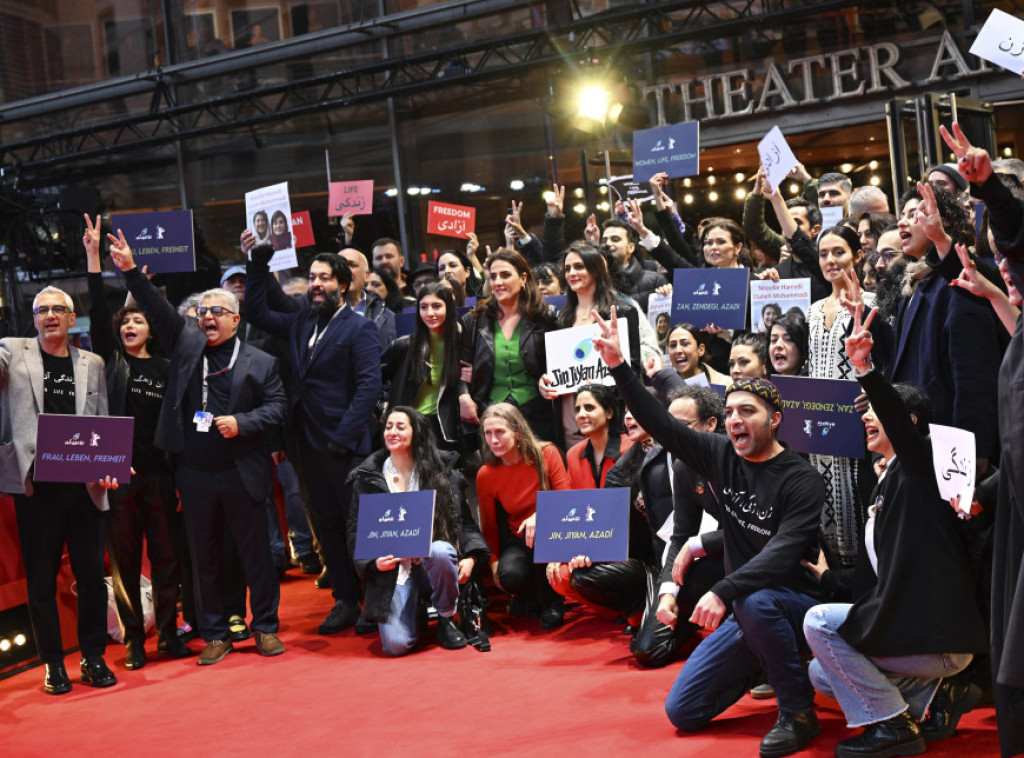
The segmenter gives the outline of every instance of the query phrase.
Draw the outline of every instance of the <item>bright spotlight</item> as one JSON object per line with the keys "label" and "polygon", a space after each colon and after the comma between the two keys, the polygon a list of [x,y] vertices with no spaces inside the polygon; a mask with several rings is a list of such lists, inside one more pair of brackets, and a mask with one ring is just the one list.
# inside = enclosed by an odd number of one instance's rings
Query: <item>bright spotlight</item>
{"label": "bright spotlight", "polygon": [[708,197],[709,201],[714,202],[718,200],[718,193],[713,191],[708,194]]}
{"label": "bright spotlight", "polygon": [[869,181],[872,186],[879,186],[881,182],[880,177],[876,176],[878,175],[874,175],[872,176],[871,176]]}
{"label": "bright spotlight", "polygon": [[879,164],[877,160],[871,160],[868,165],[871,170],[873,170],[877,169]]}
{"label": "bright spotlight", "polygon": [[603,185],[599,187],[599,193],[605,196],[608,192],[608,187],[604,185]]}
{"label": "bright spotlight", "polygon": [[574,212],[581,215],[587,212],[587,206],[583,203],[578,203],[573,206]]}
{"label": "bright spotlight", "polygon": [[1003,155],[1006,157],[1011,157],[1012,155],[1012,148],[1009,146],[1007,146],[1003,148]]}
{"label": "bright spotlight", "polygon": [[690,178],[688,177],[687,177],[683,179],[683,183],[684,187],[690,187],[692,183]]}
{"label": "bright spotlight", "polygon": [[385,195],[389,197],[396,197],[399,191],[395,188],[391,188],[385,191]]}
{"label": "bright spotlight", "polygon": [[746,196],[746,192],[743,188],[739,188],[735,190],[735,197],[740,200],[743,200]]}
{"label": "bright spotlight", "polygon": [[407,194],[412,195],[410,196],[415,196],[420,194],[420,187],[409,187],[407,190]]}
{"label": "bright spotlight", "polygon": [[717,180],[715,176],[711,175],[707,177],[707,180],[709,185],[715,185]]}
{"label": "bright spotlight", "polygon": [[573,193],[576,198],[583,198],[584,196],[584,192],[583,188],[579,187],[578,187],[574,189]]}
{"label": "bright spotlight", "polygon": [[745,178],[745,174],[741,172],[737,172],[735,175],[735,181],[738,182],[742,182]]}
{"label": "bright spotlight", "polygon": [[21,646],[25,645],[27,640],[26,636],[22,633],[18,633],[14,638],[14,642],[16,646]]}
{"label": "bright spotlight", "polygon": [[12,645],[11,641],[5,638],[0,641],[0,652],[6,653],[11,649]]}
{"label": "bright spotlight", "polygon": [[524,181],[520,179],[515,179],[510,182],[509,186],[511,190],[516,191],[520,191],[524,189],[525,185]]}
{"label": "bright spotlight", "polygon": [[854,167],[852,163],[843,163],[840,167],[840,171],[845,174],[850,173]]}
{"label": "bright spotlight", "polygon": [[610,206],[607,201],[603,201],[599,203],[596,206],[598,210],[606,212],[610,210]]}
{"label": "bright spotlight", "polygon": [[693,204],[694,200],[694,196],[691,194],[687,193],[684,197],[684,203],[688,205]]}
{"label": "bright spotlight", "polygon": [[796,183],[792,183],[789,185],[789,189],[790,193],[795,195],[799,192],[800,188],[799,185],[795,184]]}
{"label": "bright spotlight", "polygon": [[609,109],[609,94],[603,87],[596,85],[587,85],[580,90],[577,98],[579,115],[597,121],[603,121]]}
{"label": "bright spotlight", "polygon": [[555,195],[553,191],[548,190],[544,192],[542,196],[545,202],[546,203],[550,203],[555,199]]}

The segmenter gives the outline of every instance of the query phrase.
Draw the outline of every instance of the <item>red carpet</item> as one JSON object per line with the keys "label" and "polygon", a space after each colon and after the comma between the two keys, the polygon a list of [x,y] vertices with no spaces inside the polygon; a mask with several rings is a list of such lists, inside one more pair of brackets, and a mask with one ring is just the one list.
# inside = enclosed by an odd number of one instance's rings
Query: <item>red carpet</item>
{"label": "red carpet", "polygon": [[[65,660],[75,688],[70,695],[56,697],[43,694],[41,667],[0,681],[0,752],[5,758],[66,752],[71,755],[224,756],[238,750],[266,755],[440,755],[444,754],[633,756],[661,754],[721,758],[756,755],[759,741],[775,721],[775,700],[755,701],[745,697],[702,734],[678,734],[663,713],[663,699],[681,664],[657,671],[635,667],[617,626],[571,610],[566,626],[554,633],[540,633],[538,622],[494,614],[497,628],[491,652],[441,650],[435,644],[398,661],[384,656],[377,636],[359,637],[350,632],[323,638],[314,631],[331,606],[329,592],[316,590],[311,579],[292,571],[282,584],[281,636],[289,650],[273,660],[258,657],[252,640],[242,643],[220,664],[199,669],[194,658],[178,662],[155,655],[155,638],[149,639],[150,664],[136,673],[124,670],[124,648],[110,645],[107,659],[120,681],[105,691],[79,685],[77,655]],[[929,747],[928,756],[999,755],[993,710],[987,707],[967,715],[954,739]],[[819,697],[817,706],[824,732],[803,755],[831,757],[836,741],[850,734],[834,701]]]}

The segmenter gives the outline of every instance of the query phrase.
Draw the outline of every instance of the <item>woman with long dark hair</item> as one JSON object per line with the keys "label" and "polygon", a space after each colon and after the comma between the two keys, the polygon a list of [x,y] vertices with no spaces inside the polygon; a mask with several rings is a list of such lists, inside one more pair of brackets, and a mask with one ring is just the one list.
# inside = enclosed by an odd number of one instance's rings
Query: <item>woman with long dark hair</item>
{"label": "woman with long dark hair", "polygon": [[387,308],[396,313],[401,313],[405,307],[406,302],[397,283],[389,273],[378,267],[372,267],[367,277],[366,286],[381,298]]}
{"label": "woman with long dark hair", "polygon": [[[620,297],[614,287],[607,257],[596,247],[584,241],[577,241],[567,246],[563,262],[564,276],[567,286],[565,305],[559,313],[557,321],[559,329],[594,324],[593,311],[608,319],[612,307],[617,308],[618,318],[626,318],[631,354],[630,363],[639,374],[641,363],[639,320],[640,316],[635,308]],[[572,395],[563,395],[561,401],[561,423],[564,445],[568,447],[584,439],[578,432]],[[552,388],[551,378],[546,374],[540,378],[539,386],[542,396],[554,400],[558,395]]]}
{"label": "woman with long dark hair", "polygon": [[271,228],[270,241],[275,251],[292,248],[295,246],[287,218],[282,210],[276,210],[271,217]]}
{"label": "woman with long dark hair", "polygon": [[405,559],[391,555],[354,562],[365,585],[364,621],[377,624],[384,650],[394,656],[405,655],[415,647],[423,631],[419,608],[420,596],[429,596],[439,615],[437,637],[439,644],[446,649],[458,649],[467,646],[467,638],[453,621],[459,594],[459,585],[468,580],[478,562],[486,561],[490,553],[466,505],[464,477],[455,466],[456,455],[438,450],[428,419],[411,407],[398,405],[389,409],[384,422],[384,448],[373,453],[349,475],[353,490],[353,502],[348,515],[349,552],[354,554],[360,498],[368,494],[433,490],[435,494],[433,532],[429,559]]}
{"label": "woman with long dark hair", "polygon": [[787,376],[806,375],[809,355],[809,343],[807,323],[801,312],[795,311],[778,319],[773,323],[769,335],[769,355],[774,373]]}
{"label": "woman with long dark hair", "polygon": [[447,249],[441,252],[437,260],[437,273],[439,278],[453,279],[459,282],[464,289],[466,296],[475,297],[479,296],[483,287],[483,281],[478,277],[468,256],[462,251],[455,249]]}
{"label": "woman with long dark hair", "polygon": [[467,433],[474,433],[482,412],[492,403],[507,402],[519,408],[537,436],[549,440],[554,434],[550,402],[538,392],[538,382],[546,364],[544,334],[554,326],[553,313],[539,293],[529,264],[518,252],[502,248],[492,254],[488,262],[488,271],[491,294],[477,305],[463,320],[462,347],[463,383],[460,388],[460,417],[470,428]]}
{"label": "woman with long dark hair", "polygon": [[104,292],[99,252],[101,225],[98,215],[94,224],[87,214],[83,242],[86,249],[90,298],[90,334],[93,350],[105,360],[109,411],[112,415],[133,417],[133,475],[128,485],[109,491],[110,517],[105,521],[112,563],[116,603],[126,648],[126,669],[137,669],[145,666],[145,628],[140,586],[144,537],[151,569],[159,653],[185,658],[193,653],[178,639],[176,626],[180,568],[174,548],[172,527],[178,504],[169,461],[153,442],[169,370],[169,359],[152,353],[153,337],[148,319],[138,306],[125,306],[111,319]]}
{"label": "woman with long dark hair", "polygon": [[564,599],[551,588],[546,578],[544,565],[533,563],[537,492],[544,490],[566,490],[570,488],[567,474],[559,451],[555,445],[537,439],[520,410],[508,403],[497,403],[488,407],[481,419],[483,442],[481,449],[484,463],[476,475],[481,528],[491,550],[490,564],[495,583],[499,588],[522,601],[516,605],[525,612],[539,612],[543,629],[552,629],[562,624],[564,615]]}
{"label": "woman with long dark hair", "polygon": [[450,450],[456,450],[459,439],[459,417],[458,384],[460,379],[461,331],[452,290],[442,282],[431,282],[420,288],[417,300],[417,316],[414,334],[400,337],[389,346],[382,359],[382,377],[390,386],[389,407],[410,405],[428,418],[439,444]]}

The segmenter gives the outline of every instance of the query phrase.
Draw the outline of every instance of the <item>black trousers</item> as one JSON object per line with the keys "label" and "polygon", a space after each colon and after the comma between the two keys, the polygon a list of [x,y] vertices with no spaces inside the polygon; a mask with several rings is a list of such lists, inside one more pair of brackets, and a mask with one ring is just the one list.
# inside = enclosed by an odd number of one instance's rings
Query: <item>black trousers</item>
{"label": "black trousers", "polygon": [[301,474],[308,496],[307,504],[312,514],[322,557],[330,578],[333,597],[338,602],[359,603],[359,582],[349,550],[347,539],[347,519],[352,500],[352,487],[345,482],[356,459],[340,459],[314,449],[303,437],[300,441]]}
{"label": "black trousers", "polygon": [[103,565],[103,515],[93,503],[83,484],[35,483],[33,496],[13,495],[28,592],[28,607],[37,649],[41,661],[46,664],[61,663],[64,656],[56,597],[56,583],[65,542],[76,581],[78,600],[78,640],[83,657],[102,656],[106,646],[107,595]]}
{"label": "black trousers", "polygon": [[674,660],[677,649],[700,628],[688,621],[699,599],[724,577],[724,565],[722,557],[706,558],[695,560],[685,575],[685,580],[677,595],[678,617],[675,630],[657,620],[660,583],[658,573],[652,573],[648,579],[647,604],[640,627],[635,638],[631,643],[631,651],[639,664],[649,667],[663,667]]}
{"label": "black trousers", "polygon": [[[560,601],[561,597],[550,585],[546,578],[546,563],[534,564],[534,550],[526,546],[522,538],[508,531],[506,526],[505,533],[502,537],[501,554],[498,564],[498,580],[502,589],[512,596],[521,596],[529,603],[534,603],[541,609],[550,604]],[[508,519],[502,519],[506,524]]]}
{"label": "black trousers", "polygon": [[270,551],[264,502],[254,501],[249,495],[240,476],[235,469],[222,472],[199,471],[179,465],[175,473],[175,480],[181,499],[188,542],[191,553],[196,612],[201,636],[207,641],[228,639],[229,633],[224,581],[224,530],[230,530],[239,554],[249,589],[252,614],[252,629],[263,632],[277,632],[279,627],[278,612],[280,590]]}
{"label": "black trousers", "polygon": [[144,537],[151,568],[155,618],[157,633],[172,640],[176,633],[176,607],[180,577],[180,567],[174,547],[171,525],[178,505],[172,477],[169,472],[158,474],[136,474],[128,485],[110,493],[111,510],[106,522],[108,543],[113,573],[115,599],[125,641],[144,639],[145,631],[140,586],[143,543]]}
{"label": "black trousers", "polygon": [[599,606],[612,609],[627,617],[644,609],[647,596],[647,566],[641,561],[633,558],[622,562],[598,563],[591,566],[573,570],[570,576],[570,588],[587,602]]}

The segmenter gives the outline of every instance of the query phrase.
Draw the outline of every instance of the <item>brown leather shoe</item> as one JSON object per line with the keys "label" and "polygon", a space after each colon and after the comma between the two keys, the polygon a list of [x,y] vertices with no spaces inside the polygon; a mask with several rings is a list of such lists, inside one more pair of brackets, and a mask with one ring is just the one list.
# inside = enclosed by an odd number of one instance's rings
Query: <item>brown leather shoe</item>
{"label": "brown leather shoe", "polygon": [[208,642],[206,646],[199,656],[198,665],[211,665],[220,662],[232,651],[233,647],[230,639],[224,640],[215,640]]}
{"label": "brown leather shoe", "polygon": [[274,656],[279,655],[285,652],[285,647],[279,638],[276,633],[264,633],[256,630],[255,635],[257,649],[259,653],[264,656]]}

